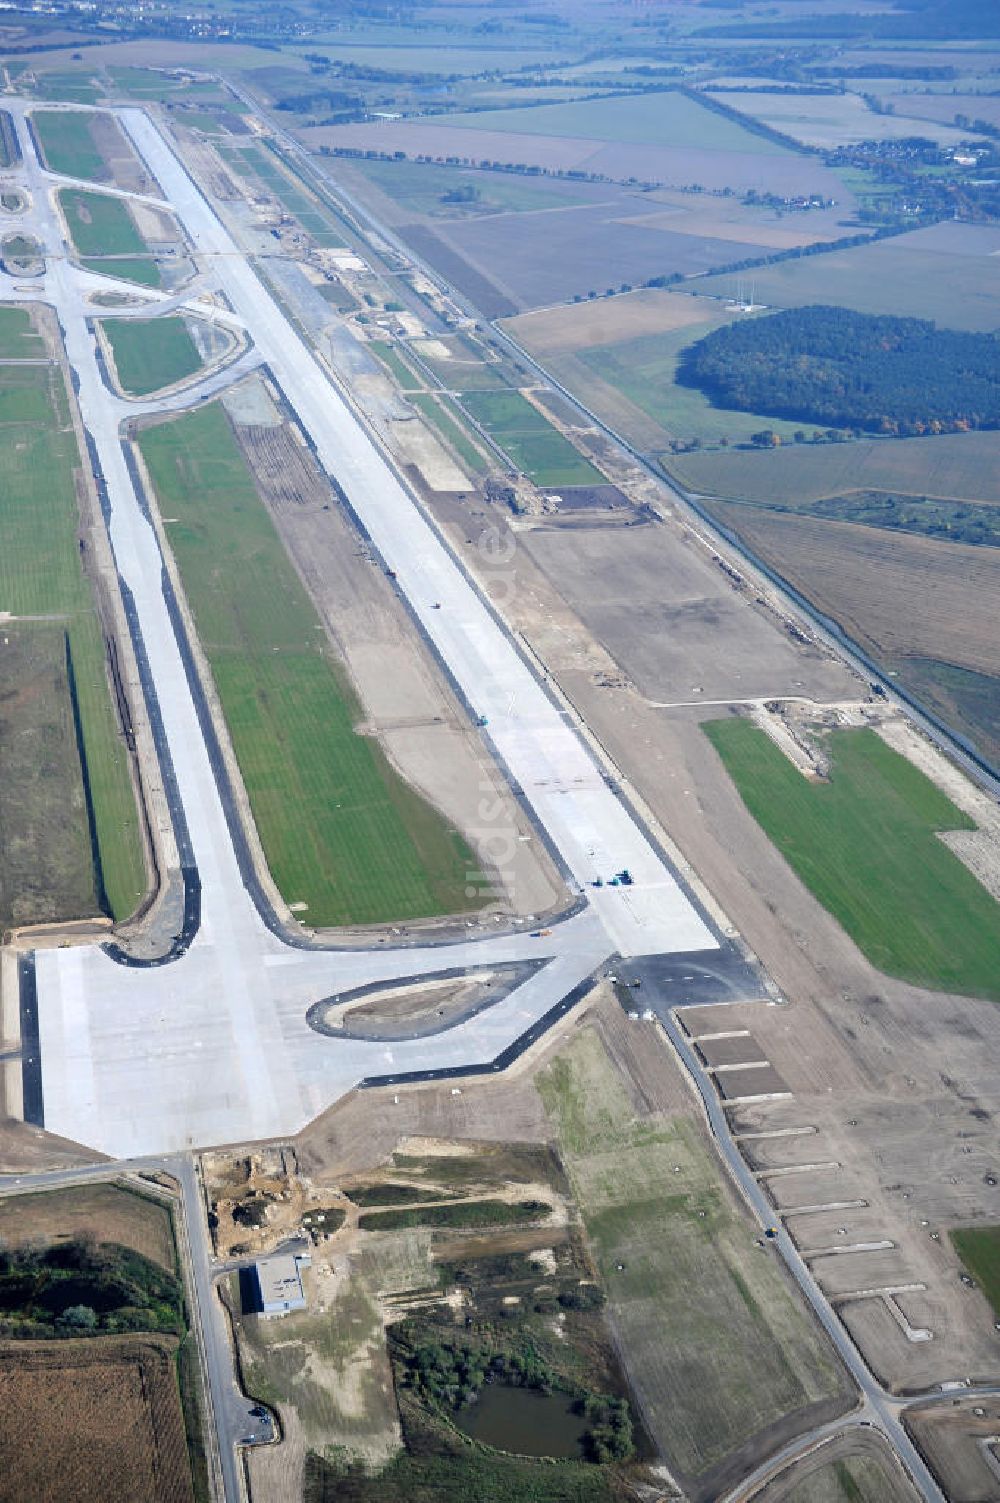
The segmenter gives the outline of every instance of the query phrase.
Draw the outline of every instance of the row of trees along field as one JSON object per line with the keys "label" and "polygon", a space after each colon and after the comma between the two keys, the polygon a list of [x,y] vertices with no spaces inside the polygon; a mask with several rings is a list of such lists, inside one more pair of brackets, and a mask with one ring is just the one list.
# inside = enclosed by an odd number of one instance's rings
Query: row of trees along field
{"label": "row of trees along field", "polygon": [[705,392],[716,406],[829,426],[893,435],[911,435],[1000,427],[1000,339],[995,335],[938,328],[932,321],[862,314],[836,307],[810,306],[732,323],[714,331],[682,353],[677,380]]}

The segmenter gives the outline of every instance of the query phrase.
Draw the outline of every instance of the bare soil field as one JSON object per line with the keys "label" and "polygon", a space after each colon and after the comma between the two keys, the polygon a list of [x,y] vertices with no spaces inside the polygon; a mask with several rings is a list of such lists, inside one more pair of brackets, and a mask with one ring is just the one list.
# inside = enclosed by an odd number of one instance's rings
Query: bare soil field
{"label": "bare soil field", "polygon": [[[953,1404],[919,1408],[909,1411],[904,1422],[944,1486],[948,1497],[956,1503],[993,1503],[997,1495],[997,1485],[995,1436],[1000,1432],[1000,1403],[995,1399],[972,1400],[957,1397]],[[993,1444],[994,1466],[987,1459],[987,1448]]]}
{"label": "bare soil field", "polygon": [[[755,301],[784,308],[815,304],[844,306],[862,312],[932,319],[945,327],[990,332],[1000,325],[1000,227],[946,223],[860,246],[754,269]],[[731,298],[737,289],[735,276],[708,277],[698,284],[701,291]]]}
{"label": "bare soil field", "polygon": [[831,445],[788,445],[768,453],[714,451],[671,456],[669,469],[688,490],[728,499],[764,502],[803,501],[868,489],[1000,505],[1000,433],[993,431],[922,438],[855,442]]}
{"label": "bare soil field", "polygon": [[0,1348],[0,1452],[9,1459],[0,1476],[1,1503],[64,1503],[70,1499],[100,1498],[105,1503],[190,1503],[193,1491],[174,1363],[175,1342],[167,1338],[121,1336],[45,1343],[5,1343]]}
{"label": "bare soil field", "polygon": [[0,1172],[15,1174],[101,1162],[102,1156],[87,1148],[25,1123],[12,1115],[12,1104],[7,1098],[5,1081],[0,1073]]}
{"label": "bare soil field", "polygon": [[12,1246],[20,1246],[37,1238],[53,1242],[68,1240],[83,1233],[91,1233],[98,1242],[108,1242],[134,1249],[171,1272],[175,1271],[177,1263],[171,1214],[164,1205],[115,1183],[101,1181],[66,1188],[0,1198],[0,1240]]}
{"label": "bare soil field", "polygon": [[706,702],[790,693],[833,699],[849,692],[849,680],[838,664],[817,650],[807,650],[775,632],[770,618],[738,591],[697,545],[687,544],[669,524],[658,522],[614,531],[576,527],[571,533],[540,530],[517,533],[516,539],[590,631],[648,700],[658,702]]}
{"label": "bare soil field", "polygon": [[[753,1142],[760,1167],[795,1165],[798,1173],[768,1181],[784,1209],[858,1198],[867,1204],[844,1212],[834,1228],[857,1226],[867,1240],[890,1240],[899,1250],[893,1277],[927,1286],[907,1297],[906,1318],[933,1331],[931,1342],[911,1342],[880,1300],[855,1302],[845,1310],[867,1354],[896,1388],[919,1388],[969,1371],[1000,1373],[992,1315],[980,1292],[963,1287],[946,1228],[997,1217],[995,1116],[1000,1112],[1000,1092],[991,1062],[1000,1046],[1000,1011],[992,1004],[923,991],[878,974],[803,887],[748,814],[718,758],[707,752],[699,716],[719,711],[653,709],[623,675],[595,670],[602,656],[589,632],[542,572],[522,553],[512,616],[562,688],[678,850],[764,965],[789,1004],[773,1008],[754,1004],[699,1009],[695,1033],[746,1027],[793,1094],[793,1099],[731,1108],[736,1132],[748,1135],[790,1130],[794,1136]],[[695,652],[731,650],[715,626],[707,625]],[[814,1246],[808,1215],[795,1220]],[[845,673],[854,700],[865,688]],[[833,1168],[810,1171],[801,1166],[830,1162]]]}
{"label": "bare soil field", "polygon": [[996,549],[949,543],[845,523],[824,521],[717,502],[711,506],[718,519],[740,533],[757,553],[799,588],[875,656],[897,660],[911,656],[942,660],[986,674],[1000,674],[1000,651],[995,628],[995,605],[1000,596],[1000,554]]}
{"label": "bare soil field", "polygon": [[431,125],[420,120],[337,126],[305,127],[298,135],[314,151],[323,146],[388,152],[405,151],[411,159],[419,155],[524,164],[556,171],[582,170],[622,182],[630,178],[679,187],[697,183],[707,188],[753,189],[787,196],[817,194],[845,201],[843,181],[821,163],[790,153],[721,150],[628,143],[610,143],[578,137],[553,137],[504,131],[474,130],[452,125]]}
{"label": "bare soil field", "polygon": [[616,343],[634,337],[656,334],[704,322],[704,310],[697,299],[660,289],[642,289],[611,299],[603,299],[578,305],[543,308],[504,321],[507,331],[539,358]]}
{"label": "bare soil field", "polygon": [[503,799],[498,773],[418,635],[413,632],[405,608],[316,468],[310,454],[287,427],[238,426],[235,430],[254,473],[259,491],[346,667],[366,713],[364,732],[377,737],[397,770],[474,840],[486,838],[476,814],[486,787],[501,796],[504,818],[530,839],[519,841],[497,897],[518,912],[540,914],[560,903],[561,883],[541,843],[534,839],[519,808]]}

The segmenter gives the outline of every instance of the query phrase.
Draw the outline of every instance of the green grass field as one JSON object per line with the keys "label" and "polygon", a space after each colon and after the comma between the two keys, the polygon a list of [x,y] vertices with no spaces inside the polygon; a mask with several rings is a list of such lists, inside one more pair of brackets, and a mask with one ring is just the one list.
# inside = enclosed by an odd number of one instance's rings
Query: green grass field
{"label": "green grass field", "polygon": [[[739,411],[716,408],[701,391],[675,384],[678,358],[682,350],[716,328],[732,320],[721,311],[700,324],[636,338],[582,352],[578,357],[602,381],[611,384],[672,436],[685,441],[696,439],[703,443],[717,443],[724,438],[733,443],[747,442],[753,433],[767,427],[787,439],[802,425]],[[582,391],[583,398],[589,400],[588,392]]]}
{"label": "green grass field", "polygon": [[162,278],[156,261],[150,257],[112,256],[95,258],[91,257],[81,258],[81,265],[86,269],[96,273],[131,282],[144,287],[159,288],[162,284]]}
{"label": "green grass field", "polygon": [[0,307],[0,359],[40,359],[46,356],[45,342],[35,331],[32,325],[30,315],[25,308],[9,307]]}
{"label": "green grass field", "polygon": [[87,71],[38,73],[34,92],[37,97],[48,100],[84,104],[95,104],[101,97],[100,91],[90,78]]}
{"label": "green grass field", "polygon": [[1000,1225],[958,1229],[951,1231],[950,1236],[955,1250],[971,1276],[977,1281],[999,1320],[1000,1318]]}
{"label": "green grass field", "polygon": [[462,403],[469,413],[507,453],[514,464],[541,487],[601,485],[605,482],[600,473],[517,391],[500,391],[474,391],[463,394]]}
{"label": "green grass field", "polygon": [[168,532],[203,647],[208,657],[271,871],[286,901],[308,904],[304,920],[318,926],[384,922],[459,911],[469,907],[464,891],[477,864],[462,839],[397,776],[375,741],[354,732],[359,709],[340,666],[331,655],[315,611],[260,500],[222,409],[214,404],[144,432],[140,442],[162,512],[173,519]]}
{"label": "green grass field", "polygon": [[415,394],[409,398],[432,425],[450,444],[463,463],[475,474],[485,471],[488,466],[488,461],[467,434],[454,408],[450,406],[447,398],[437,399],[429,392]]}
{"label": "green grass field", "polygon": [[760,1253],[752,1228],[735,1208],[714,1159],[692,1124],[684,1118],[639,1117],[621,1078],[595,1030],[582,1030],[536,1080],[555,1131],[608,1299],[626,1365],[654,1445],[681,1480],[700,1477],[759,1430],[803,1406],[846,1391],[825,1341],[793,1294],[775,1260]]}
{"label": "green grass field", "polygon": [[442,116],[440,122],[454,128],[509,132],[558,137],[577,137],[602,141],[783,155],[787,148],[744,129],[740,124],[712,111],[678,91],[668,91],[637,96],[575,101],[559,104]]}
{"label": "green grass field", "polygon": [[698,492],[764,504],[790,505],[864,489],[1000,504],[1000,431],[979,432],[910,439],[864,440],[851,443],[790,445],[775,451],[690,453],[671,458],[671,469],[685,486]]}
{"label": "green grass field", "polygon": [[[989,254],[974,254],[974,241],[963,250],[961,240],[947,233],[963,227],[946,225],[851,248],[755,268],[752,273],[756,302],[783,308],[817,304],[841,306],[867,313],[917,317],[933,320],[945,327],[988,332],[1000,327],[1000,278]],[[702,278],[695,284],[700,291],[730,298],[737,292],[736,274]]]}
{"label": "green grass field", "polygon": [[106,671],[104,642],[89,586],[81,567],[74,473],[80,464],[61,373],[52,366],[0,366],[0,601],[14,615],[53,615],[64,622],[79,719],[79,741],[92,807],[101,877],[110,913],[120,919],[132,912],[146,885],[138,816],[130,779],[127,753],[116,723]]}
{"label": "green grass field", "polygon": [[910,763],[869,730],[839,730],[830,735],[831,781],[819,785],[808,782],[765,734],[744,718],[711,721],[704,726],[749,810],[812,893],[830,911],[876,968],[920,986],[1000,1000],[1000,906],[938,838],[937,831],[971,829],[974,824]]}
{"label": "green grass field", "polygon": [[[352,161],[351,166],[396,203],[416,213],[431,215],[497,211],[518,212],[568,206],[586,202],[586,194],[558,185],[548,185],[516,177],[432,163],[384,161]],[[479,198],[471,203],[454,205],[442,201],[442,196],[454,190],[463,190],[471,187],[478,191]]]}
{"label": "green grass field", "polygon": [[98,182],[110,180],[111,172],[90,131],[88,117],[83,117],[77,112],[36,110],[31,117],[47,164],[51,171]]}
{"label": "green grass field", "polygon": [[406,391],[419,390],[424,384],[423,379],[414,372],[401,356],[394,345],[386,342],[372,340],[369,346],[392,374],[401,388]]}
{"label": "green grass field", "polygon": [[64,189],[57,195],[76,251],[82,257],[142,255],[147,249],[146,244],[123,201],[105,194],[74,189]]}
{"label": "green grass field", "polygon": [[114,319],[102,321],[101,326],[112,350],[119,381],[123,390],[133,395],[145,395],[159,390],[197,372],[202,366],[201,358],[183,318],[179,316],[167,316],[152,320]]}

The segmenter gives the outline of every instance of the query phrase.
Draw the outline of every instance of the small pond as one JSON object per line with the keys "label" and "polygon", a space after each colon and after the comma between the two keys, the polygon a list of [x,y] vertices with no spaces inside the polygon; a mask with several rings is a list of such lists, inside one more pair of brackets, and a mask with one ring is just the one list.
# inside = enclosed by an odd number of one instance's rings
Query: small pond
{"label": "small pond", "polygon": [[537,1390],[509,1386],[498,1383],[484,1386],[475,1402],[458,1412],[455,1418],[458,1427],[474,1439],[499,1449],[524,1455],[575,1459],[582,1455],[582,1440],[586,1425],[585,1417],[573,1412],[573,1399],[565,1393],[544,1394]]}

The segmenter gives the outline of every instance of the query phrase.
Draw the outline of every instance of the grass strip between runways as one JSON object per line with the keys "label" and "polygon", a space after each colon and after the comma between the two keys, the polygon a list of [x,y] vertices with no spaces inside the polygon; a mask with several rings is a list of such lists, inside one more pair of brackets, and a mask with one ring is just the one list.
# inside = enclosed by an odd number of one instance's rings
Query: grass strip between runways
{"label": "grass strip between runways", "polygon": [[144,432],[139,441],[166,526],[202,646],[208,658],[269,866],[278,888],[289,903],[309,905],[301,914],[310,925],[325,926],[409,919],[467,910],[466,885],[477,866],[463,839],[398,776],[376,742],[354,732],[360,711],[341,665],[334,659],[316,612],[259,497],[222,407],[212,404]]}
{"label": "grass strip between runways", "polygon": [[129,769],[128,754],[117,725],[107,673],[105,645],[90,586],[81,566],[80,522],[74,476],[80,462],[62,377],[56,366],[0,366],[0,606],[15,616],[50,616],[64,625],[78,728],[79,751],[90,800],[101,883],[111,916],[122,920],[134,910],[147,884],[139,822]]}
{"label": "grass strip between runways", "polygon": [[939,832],[973,829],[973,823],[926,776],[869,730],[842,729],[829,735],[830,781],[811,783],[789,761],[763,731],[744,718],[734,718],[706,723],[705,731],[720,754],[749,811],[817,899],[826,906],[876,968],[919,986],[1000,1000],[1000,906],[939,837]]}

